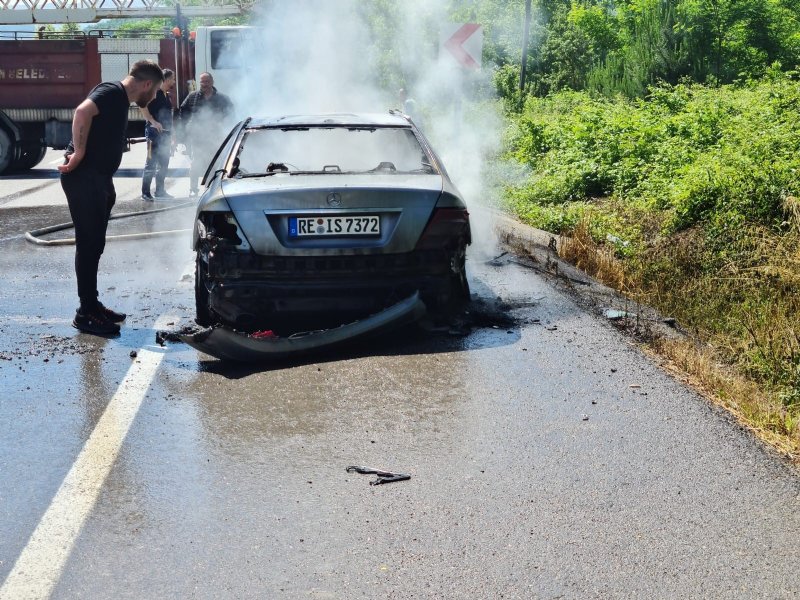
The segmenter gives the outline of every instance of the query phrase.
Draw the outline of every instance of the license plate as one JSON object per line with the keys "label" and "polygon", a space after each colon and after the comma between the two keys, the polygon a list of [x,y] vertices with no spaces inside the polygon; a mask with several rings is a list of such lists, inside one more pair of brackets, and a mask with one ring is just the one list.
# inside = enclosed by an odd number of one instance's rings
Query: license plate
{"label": "license plate", "polygon": [[347,215],[341,216],[289,217],[289,237],[353,236],[380,236],[380,219],[378,215]]}

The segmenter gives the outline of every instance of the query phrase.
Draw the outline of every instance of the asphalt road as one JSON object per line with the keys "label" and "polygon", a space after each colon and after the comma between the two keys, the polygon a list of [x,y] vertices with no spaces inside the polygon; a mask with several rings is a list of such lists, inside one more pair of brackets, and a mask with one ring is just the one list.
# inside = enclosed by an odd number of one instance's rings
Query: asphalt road
{"label": "asphalt road", "polygon": [[[766,449],[725,415],[659,369],[608,322],[585,312],[557,285],[505,256],[498,261],[484,221],[474,223],[479,239],[467,260],[474,300],[470,331],[404,331],[333,355],[254,368],[227,365],[180,344],[154,345],[154,329],[190,323],[193,314],[192,257],[186,235],[109,243],[100,265],[101,300],[130,314],[119,338],[108,340],[79,334],[70,326],[76,303],[72,247],[36,247],[23,239],[23,231],[70,220],[54,168],[57,152],[27,177],[0,178],[0,378],[0,598],[792,598],[800,594],[800,476],[790,464]],[[118,213],[151,208],[137,199],[143,148],[133,147],[117,179]],[[114,222],[115,233],[190,228],[193,210],[182,209]],[[345,472],[350,464],[410,473],[409,480],[371,487],[371,476]],[[167,183],[175,195],[189,191],[185,177]]]}

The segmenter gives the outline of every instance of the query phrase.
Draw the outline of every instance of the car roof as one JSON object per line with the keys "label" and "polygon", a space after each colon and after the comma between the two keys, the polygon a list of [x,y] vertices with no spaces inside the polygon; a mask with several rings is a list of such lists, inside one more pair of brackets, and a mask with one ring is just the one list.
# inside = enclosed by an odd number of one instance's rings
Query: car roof
{"label": "car roof", "polygon": [[346,126],[350,125],[357,126],[411,127],[408,119],[400,113],[395,111],[386,113],[341,113],[298,115],[290,115],[275,117],[255,117],[250,120],[247,127],[296,126],[308,125],[313,126],[325,125]]}

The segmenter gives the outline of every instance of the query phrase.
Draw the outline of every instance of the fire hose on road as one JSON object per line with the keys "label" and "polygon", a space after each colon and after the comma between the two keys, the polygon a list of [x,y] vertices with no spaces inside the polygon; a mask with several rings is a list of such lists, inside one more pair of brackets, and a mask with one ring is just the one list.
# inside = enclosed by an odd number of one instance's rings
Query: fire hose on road
{"label": "fire hose on road", "polygon": [[[62,246],[75,244],[75,238],[66,238],[51,240],[40,239],[40,236],[75,227],[73,221],[49,226],[25,232],[25,239],[31,243],[42,246]],[[106,241],[119,240],[129,240],[183,234],[191,231],[191,229],[170,230],[111,235],[106,237]],[[194,200],[163,208],[112,215],[108,220],[114,220],[175,210],[196,204]]]}
{"label": "fire hose on road", "polygon": [[[75,238],[65,238],[53,240],[42,240],[39,236],[74,228],[74,222],[70,222],[48,226],[25,232],[24,237],[28,242],[42,246],[63,246],[75,244]],[[106,237],[106,241],[123,240],[129,240],[176,235],[191,232],[191,229],[180,229],[161,231],[111,235]],[[197,204],[193,200],[175,205],[163,208],[125,213],[110,216],[108,221],[113,220],[171,211]],[[128,150],[130,145],[145,142],[146,138],[127,138]]]}

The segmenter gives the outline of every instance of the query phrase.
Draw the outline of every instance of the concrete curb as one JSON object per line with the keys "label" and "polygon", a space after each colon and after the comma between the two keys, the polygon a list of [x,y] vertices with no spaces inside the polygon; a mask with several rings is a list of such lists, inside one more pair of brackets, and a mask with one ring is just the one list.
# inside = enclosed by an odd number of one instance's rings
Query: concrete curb
{"label": "concrete curb", "polygon": [[597,281],[558,256],[558,248],[562,241],[560,236],[521,223],[502,213],[492,211],[494,231],[501,248],[522,257],[521,264],[542,274],[558,287],[568,292],[582,307],[596,315],[614,322],[619,328],[631,334],[651,337],[655,335],[670,338],[685,338],[688,334],[672,318],[663,316],[651,307],[640,304],[617,291]]}

